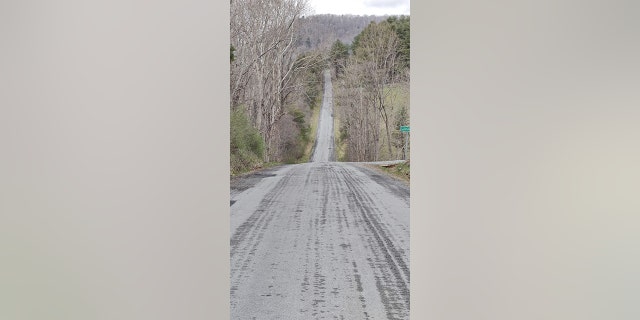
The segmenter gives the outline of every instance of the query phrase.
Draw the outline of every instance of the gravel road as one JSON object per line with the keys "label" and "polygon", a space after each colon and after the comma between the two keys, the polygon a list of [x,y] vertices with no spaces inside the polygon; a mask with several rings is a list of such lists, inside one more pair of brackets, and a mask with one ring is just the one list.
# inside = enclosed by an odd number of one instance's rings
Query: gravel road
{"label": "gravel road", "polygon": [[335,161],[333,127],[333,114],[332,91],[331,75],[328,69],[324,71],[324,90],[323,101],[320,113],[316,143],[313,154],[311,158],[311,162],[320,162]]}
{"label": "gravel road", "polygon": [[389,177],[361,164],[333,162],[333,122],[331,118],[331,78],[325,82],[325,92],[315,151],[310,163],[279,166],[231,180],[231,302],[231,319],[409,319],[409,188],[407,183]]}

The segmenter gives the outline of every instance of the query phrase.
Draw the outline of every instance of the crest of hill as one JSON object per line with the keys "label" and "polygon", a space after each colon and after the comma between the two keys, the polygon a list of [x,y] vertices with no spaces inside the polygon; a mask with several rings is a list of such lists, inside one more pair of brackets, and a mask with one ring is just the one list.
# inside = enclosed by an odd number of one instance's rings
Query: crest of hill
{"label": "crest of hill", "polygon": [[301,22],[298,41],[298,45],[303,51],[307,51],[319,49],[328,49],[337,39],[346,44],[351,44],[355,36],[359,34],[369,23],[373,21],[377,23],[387,19],[390,15],[379,16],[369,15],[345,15],[323,14],[308,16],[301,18]]}

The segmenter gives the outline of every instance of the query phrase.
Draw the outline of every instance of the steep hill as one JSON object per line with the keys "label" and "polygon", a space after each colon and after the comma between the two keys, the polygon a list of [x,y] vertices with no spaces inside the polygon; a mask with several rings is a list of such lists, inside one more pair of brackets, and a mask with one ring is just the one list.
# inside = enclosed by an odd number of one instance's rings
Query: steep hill
{"label": "steep hill", "polygon": [[338,38],[342,43],[350,44],[357,35],[372,21],[379,22],[388,18],[390,16],[370,16],[344,15],[322,14],[309,16],[301,18],[301,28],[299,36],[298,45],[302,50],[328,49]]}

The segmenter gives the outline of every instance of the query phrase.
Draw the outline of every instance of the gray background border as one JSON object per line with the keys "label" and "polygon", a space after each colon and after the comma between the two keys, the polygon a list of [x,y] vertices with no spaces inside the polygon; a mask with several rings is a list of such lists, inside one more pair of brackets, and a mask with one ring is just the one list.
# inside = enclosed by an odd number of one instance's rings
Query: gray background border
{"label": "gray background border", "polygon": [[[97,1],[5,1],[0,4],[0,149],[0,319],[220,319],[228,315],[228,49],[228,7],[207,1]],[[522,2],[476,1],[413,1],[412,6],[412,210],[411,287],[412,319],[639,319],[635,298],[640,283],[637,227],[639,164],[638,142],[640,53],[638,4],[627,1],[530,1]]]}

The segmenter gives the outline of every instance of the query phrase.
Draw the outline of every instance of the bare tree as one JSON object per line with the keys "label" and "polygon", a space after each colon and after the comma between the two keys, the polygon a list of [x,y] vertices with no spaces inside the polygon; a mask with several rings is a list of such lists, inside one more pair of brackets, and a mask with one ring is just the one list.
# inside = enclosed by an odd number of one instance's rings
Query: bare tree
{"label": "bare tree", "polygon": [[366,69],[352,57],[351,61],[347,65],[345,69],[344,76],[339,80],[336,92],[336,104],[343,122],[341,126],[347,141],[347,158],[352,161],[364,161],[377,160],[379,155],[378,151],[380,140],[379,134],[380,123],[375,106],[372,102],[374,99],[374,93],[364,80],[365,78]]}
{"label": "bare tree", "polygon": [[385,125],[386,139],[389,157],[392,155],[391,140],[389,124],[390,122],[389,115],[392,111],[386,101],[390,93],[389,88],[389,84],[393,83],[397,69],[396,64],[398,55],[399,43],[398,38],[389,24],[385,22],[379,23],[372,23],[359,35],[355,53],[365,69],[364,80],[371,92],[371,103],[375,105],[377,110]]}
{"label": "bare tree", "polygon": [[[388,20],[378,23],[372,22],[355,38],[352,46],[353,53],[346,63],[336,91],[337,107],[341,121],[341,140],[347,144],[347,158],[352,161],[367,161],[398,157],[398,153],[404,148],[404,137],[395,133],[391,126],[396,127],[400,122],[403,126],[408,119],[408,100],[405,102],[398,99],[408,99],[408,89],[409,75],[408,64],[403,64],[400,58],[401,51],[398,35]],[[393,111],[395,105],[399,107],[399,111]],[[401,150],[394,154],[394,147]]]}
{"label": "bare tree", "polygon": [[258,128],[266,144],[265,161],[269,161],[275,152],[277,122],[286,114],[285,106],[290,95],[301,87],[295,81],[297,68],[302,66],[296,59],[297,53],[295,47],[299,19],[308,9],[307,0],[232,0],[230,9],[231,17],[231,44],[235,50],[230,72],[231,108],[244,107],[253,125]]}

